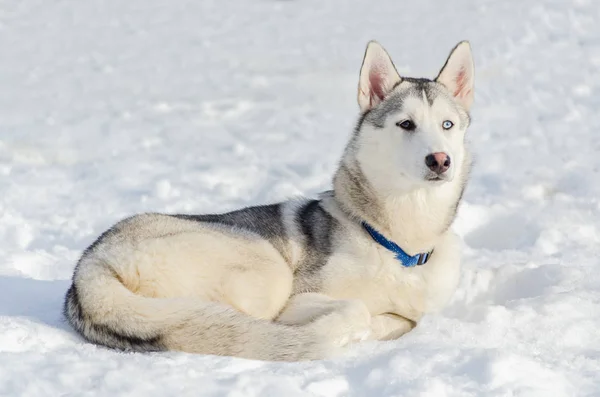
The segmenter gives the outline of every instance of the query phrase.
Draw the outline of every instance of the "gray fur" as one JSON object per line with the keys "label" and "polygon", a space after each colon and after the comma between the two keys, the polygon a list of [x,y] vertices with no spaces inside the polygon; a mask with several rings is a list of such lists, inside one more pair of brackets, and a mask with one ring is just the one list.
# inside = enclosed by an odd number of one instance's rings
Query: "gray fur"
{"label": "gray fur", "polygon": [[383,211],[370,183],[360,168],[360,165],[356,162],[345,161],[341,163],[334,177],[334,196],[341,208],[358,219],[367,221],[377,224],[381,223],[380,217]]}
{"label": "gray fur", "polygon": [[294,220],[296,224],[296,230],[301,232],[303,243],[303,250],[304,254],[297,264],[295,271],[295,284],[294,289],[296,293],[316,291],[319,287],[319,277],[318,273],[325,265],[333,252],[333,242],[339,223],[328,212],[323,209],[319,200],[310,200],[303,205],[298,209]]}
{"label": "gray fur", "polygon": [[286,232],[282,217],[282,203],[250,207],[226,213],[220,214],[187,215],[183,214],[173,215],[175,217],[192,221],[214,223],[244,229],[255,233],[271,242],[280,253],[285,257],[287,239]]}

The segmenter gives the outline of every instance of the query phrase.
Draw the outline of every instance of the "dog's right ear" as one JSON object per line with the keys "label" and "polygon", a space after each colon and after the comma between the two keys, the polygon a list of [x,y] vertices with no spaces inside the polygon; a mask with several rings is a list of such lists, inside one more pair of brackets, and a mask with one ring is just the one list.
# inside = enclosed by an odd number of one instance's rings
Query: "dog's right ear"
{"label": "dog's right ear", "polygon": [[358,101],[361,111],[364,112],[374,107],[382,101],[392,90],[397,83],[402,80],[388,54],[382,46],[374,40],[368,43],[361,68],[358,89]]}

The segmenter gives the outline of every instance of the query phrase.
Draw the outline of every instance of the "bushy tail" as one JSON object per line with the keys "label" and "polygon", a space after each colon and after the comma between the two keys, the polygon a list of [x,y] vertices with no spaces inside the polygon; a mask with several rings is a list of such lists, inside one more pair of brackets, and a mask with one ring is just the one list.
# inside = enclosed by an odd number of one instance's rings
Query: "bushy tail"
{"label": "bushy tail", "polygon": [[145,352],[150,351],[176,350],[194,353],[234,356],[252,359],[282,361],[306,360],[323,358],[324,352],[317,337],[310,327],[285,325],[251,317],[237,311],[227,305],[186,298],[152,298],[140,296],[127,289],[115,275],[106,269],[106,274],[99,276],[97,272],[92,279],[75,281],[68,291],[65,299],[64,314],[71,325],[88,341],[113,348],[124,350]]}

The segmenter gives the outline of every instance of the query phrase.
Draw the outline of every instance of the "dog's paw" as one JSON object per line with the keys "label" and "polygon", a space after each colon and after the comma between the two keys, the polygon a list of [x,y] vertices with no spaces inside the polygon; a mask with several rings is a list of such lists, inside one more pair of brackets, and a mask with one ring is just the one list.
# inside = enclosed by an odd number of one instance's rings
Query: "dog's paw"
{"label": "dog's paw", "polygon": [[338,347],[342,347],[350,344],[368,339],[371,333],[371,316],[367,307],[361,300],[345,300],[339,302],[338,307],[319,319],[312,324],[320,336],[325,338]]}

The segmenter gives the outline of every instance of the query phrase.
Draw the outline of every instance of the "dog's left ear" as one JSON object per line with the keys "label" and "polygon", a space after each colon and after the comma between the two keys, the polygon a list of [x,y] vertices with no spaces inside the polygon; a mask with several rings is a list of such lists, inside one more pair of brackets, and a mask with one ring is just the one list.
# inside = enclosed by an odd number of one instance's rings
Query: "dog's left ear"
{"label": "dog's left ear", "polygon": [[368,43],[360,73],[358,92],[358,101],[361,111],[364,112],[378,105],[392,90],[397,83],[402,80],[387,52],[377,41],[372,41]]}
{"label": "dog's left ear", "polygon": [[435,81],[444,85],[464,108],[468,111],[473,101],[474,91],[474,65],[470,45],[468,41],[462,41],[451,52],[446,62]]}

